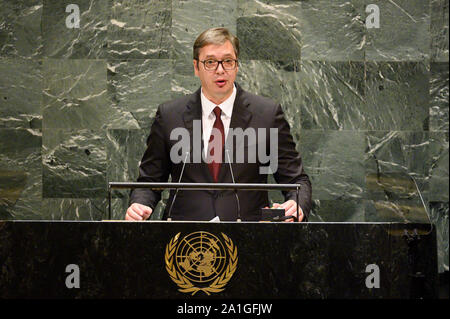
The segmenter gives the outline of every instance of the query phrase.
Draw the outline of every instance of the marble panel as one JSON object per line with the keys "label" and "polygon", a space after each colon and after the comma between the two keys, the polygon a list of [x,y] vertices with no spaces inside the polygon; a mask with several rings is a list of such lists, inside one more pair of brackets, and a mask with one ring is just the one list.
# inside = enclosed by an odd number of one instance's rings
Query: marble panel
{"label": "marble panel", "polygon": [[0,56],[28,58],[37,58],[41,57],[42,51],[41,18],[43,5],[42,0],[28,0],[20,1],[0,0]]}
{"label": "marble panel", "polygon": [[313,199],[328,200],[338,200],[359,199],[364,198],[365,189],[364,174],[365,176],[364,159],[364,152],[365,146],[364,133],[360,132],[346,131],[327,131],[301,130],[300,154],[302,155],[306,173],[309,175],[312,185],[313,191],[312,193]]}
{"label": "marble panel", "polygon": [[41,155],[42,139],[42,134],[41,130],[31,129],[0,129],[0,219],[12,219],[16,220],[29,219],[39,219],[39,214],[41,214],[42,186],[42,159]]}
{"label": "marble panel", "polygon": [[0,92],[0,128],[29,128],[38,129],[42,127],[42,112],[41,108],[42,98],[42,62],[37,60],[29,60],[10,58],[2,58],[0,61]]}
{"label": "marble panel", "polygon": [[430,70],[431,68],[430,81],[430,131],[449,131],[449,63],[431,63]]}
{"label": "marble panel", "polygon": [[[106,219],[108,219],[107,212],[108,214],[108,202],[106,198],[98,198],[94,199],[82,198],[44,198],[42,201],[42,210],[41,219],[46,220],[66,220],[89,221],[96,221]],[[112,206],[116,209],[117,203],[115,199]]]}
{"label": "marble panel", "polygon": [[358,0],[352,0],[348,1],[344,0],[332,1],[318,0],[320,1],[300,1],[301,8],[300,15],[297,17],[296,26],[300,30],[302,42],[302,60],[329,61],[363,61],[365,52],[366,31],[365,24],[365,5],[364,1]]}
{"label": "marble panel", "polygon": [[173,59],[192,60],[193,56],[193,45],[197,37],[204,31],[210,28],[219,27],[225,27],[236,36],[236,14],[237,0],[219,1],[191,0],[172,0],[172,25],[173,51]]}
{"label": "marble panel", "polygon": [[358,199],[349,199],[347,200],[314,200],[313,209],[312,207],[311,215],[308,221],[313,222],[366,222],[365,215],[366,200]]}
{"label": "marble panel", "polygon": [[366,143],[365,161],[367,192],[367,198],[372,199],[388,200],[385,189],[381,187],[377,182],[381,178],[385,178],[385,183],[388,189],[391,185],[396,185],[394,189],[390,189],[389,193],[408,194],[415,191],[414,179],[425,200],[429,195],[429,172],[431,168],[432,160],[430,156],[430,137],[428,132],[386,131],[374,131],[372,132],[366,132]]}
{"label": "marble panel", "polygon": [[195,76],[194,71],[193,63],[192,59],[183,59],[179,60],[173,60],[173,75],[171,83],[171,98],[173,99],[187,95],[193,93],[199,89],[201,85],[199,78]]}
{"label": "marble panel", "polygon": [[238,0],[237,21],[236,20],[237,35],[240,41],[240,60],[266,60],[279,61],[300,60],[301,48],[301,37],[300,33],[295,27],[296,14],[299,10],[299,4],[294,2],[287,2],[283,4],[275,3],[271,1],[246,1]]}
{"label": "marble panel", "polygon": [[43,198],[106,198],[107,191],[106,174],[106,164],[107,160],[105,143],[106,131],[78,130],[74,131],[58,129],[45,129],[43,132],[42,155],[43,173]]}
{"label": "marble panel", "polygon": [[146,148],[146,141],[150,131],[146,129],[140,130],[108,130],[106,133],[107,144],[106,142],[106,149],[108,161],[107,164],[107,177],[109,182],[121,182],[134,181],[137,179],[139,172],[138,166]]}
{"label": "marble panel", "polygon": [[111,18],[107,33],[109,57],[113,59],[145,59],[154,58],[158,59],[170,57],[173,46],[171,36],[172,10],[172,0],[155,0],[151,1],[141,0],[113,0],[111,11]]}
{"label": "marble panel", "polygon": [[[140,130],[107,130],[107,143],[106,147],[108,160],[107,165],[107,182],[134,182],[138,179],[140,161],[146,148],[146,141],[149,134],[149,129],[144,129]],[[129,205],[130,193],[131,189],[127,190],[112,190],[112,197],[113,201],[112,210],[113,219],[123,219]],[[151,220],[161,220],[169,194],[168,190],[162,191],[162,199],[155,209],[151,216]],[[171,180],[169,176],[168,183]]]}
{"label": "marble panel", "polygon": [[419,197],[415,194],[399,199],[397,194],[394,199],[392,195],[386,200],[367,200],[365,203],[365,222],[380,222],[403,223],[415,224],[413,223],[431,224],[429,216],[425,206],[422,203]]}
{"label": "marble panel", "polygon": [[367,29],[367,36],[365,48],[365,59],[368,61],[423,61],[430,58],[430,46],[431,42],[430,29],[430,0],[374,0],[369,3],[379,6],[380,22],[380,28],[373,28]]}
{"label": "marble panel", "polygon": [[449,0],[431,0],[431,24],[430,28],[431,38],[431,61],[445,62],[449,62]]}
{"label": "marble panel", "polygon": [[[448,145],[446,153],[441,147],[441,143],[433,141],[432,134],[427,132],[367,132],[366,171],[367,198],[372,199],[372,209],[367,212],[369,221],[418,222],[429,222],[427,206],[429,201],[444,196],[446,187],[448,194],[448,163],[446,168],[447,182],[441,180],[445,178],[445,163],[442,168],[444,172],[436,170],[436,177],[430,178],[433,169],[436,165],[436,159],[448,157]],[[433,190],[431,185],[436,185],[441,182],[439,191]]]}
{"label": "marble panel", "polygon": [[300,62],[295,60],[284,62],[251,60],[253,61],[242,61],[240,64],[236,82],[240,84],[243,89],[255,94],[267,97],[278,103],[280,103],[291,129],[291,133],[297,142],[300,138],[301,121],[300,110],[300,84],[299,80],[300,66]]}
{"label": "marble panel", "polygon": [[298,40],[286,31],[285,27],[280,20],[270,16],[254,16],[252,17],[241,17],[237,19],[237,35],[240,40],[240,56],[241,60],[266,60],[281,61],[300,60],[301,45]]}
{"label": "marble panel", "polygon": [[[42,29],[44,47],[43,52],[44,56],[56,58],[69,58],[80,59],[85,58],[94,59],[107,57],[107,42],[106,38],[109,19],[111,0],[79,0],[75,2],[70,0],[43,0]],[[66,21],[72,14],[72,10],[65,12],[69,4],[76,4],[79,9],[79,28],[73,28],[68,27]]]}
{"label": "marble panel", "polygon": [[[106,149],[108,161],[106,165],[107,177],[107,182],[136,182],[139,172],[139,164],[146,147],[146,140],[149,133],[148,129],[142,130],[108,130],[106,136],[107,140]],[[112,190],[112,196],[115,204],[112,208],[112,219],[123,219],[126,211],[129,205],[129,195],[131,190]]]}
{"label": "marble panel", "polygon": [[298,60],[301,53],[301,59],[312,60],[339,61],[358,61],[364,59],[364,37],[365,31],[362,16],[364,9],[362,1],[357,0],[347,1],[276,1],[270,0],[256,1],[250,1],[238,0],[238,8],[237,31],[242,44],[244,54],[243,58],[251,59],[284,60]]}
{"label": "marble panel", "polygon": [[301,71],[298,78],[300,94],[298,106],[301,111],[301,124],[303,129],[344,130],[359,130],[367,128],[367,119],[365,113],[369,111],[366,105],[365,92],[365,67],[363,62],[339,62],[307,61],[303,60],[301,63]]}
{"label": "marble panel", "polygon": [[149,128],[156,113],[158,105],[171,99],[171,83],[173,68],[173,64],[172,60],[162,59],[137,59],[133,60],[120,61],[116,60],[108,62],[108,99],[111,104],[111,108],[119,110],[123,114],[127,114],[126,118],[117,118],[112,128],[127,129]]}
{"label": "marble panel", "polygon": [[133,128],[137,127],[136,122],[128,110],[119,108],[108,99],[107,88],[107,68],[106,61],[102,60],[77,60],[49,59],[44,61],[43,121],[44,128],[87,129],[94,129],[123,127],[124,128],[130,127]]}
{"label": "marble panel", "polygon": [[379,63],[366,63],[366,71],[365,75],[366,83],[366,96],[367,104],[363,114],[366,120],[365,130],[411,130],[415,131],[428,130],[429,125],[430,89],[430,74],[429,65],[425,63],[413,62],[383,62]]}
{"label": "marble panel", "polygon": [[430,183],[430,193],[429,197],[430,201],[449,202],[449,137],[448,132],[430,132],[430,143],[428,156],[431,161],[429,169]]}
{"label": "marble panel", "polygon": [[430,210],[431,218],[433,223],[436,228],[437,240],[438,262],[438,272],[441,273],[445,271],[449,271],[449,202],[430,202]]}

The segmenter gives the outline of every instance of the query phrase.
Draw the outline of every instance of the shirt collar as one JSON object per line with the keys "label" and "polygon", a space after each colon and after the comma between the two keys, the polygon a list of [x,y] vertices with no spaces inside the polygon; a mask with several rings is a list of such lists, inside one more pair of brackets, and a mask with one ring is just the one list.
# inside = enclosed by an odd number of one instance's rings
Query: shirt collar
{"label": "shirt collar", "polygon": [[235,84],[233,84],[233,91],[229,98],[228,97],[225,101],[218,105],[210,101],[203,93],[203,89],[201,89],[201,99],[202,109],[203,113],[207,115],[208,116],[212,113],[214,108],[217,106],[219,106],[221,110],[226,116],[231,118],[234,103],[236,96],[237,90]]}

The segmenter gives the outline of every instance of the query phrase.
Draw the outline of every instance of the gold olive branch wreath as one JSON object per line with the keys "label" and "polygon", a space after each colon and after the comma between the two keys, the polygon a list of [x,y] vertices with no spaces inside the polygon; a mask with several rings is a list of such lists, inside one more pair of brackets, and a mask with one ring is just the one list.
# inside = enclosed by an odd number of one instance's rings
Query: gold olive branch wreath
{"label": "gold olive branch wreath", "polygon": [[166,246],[165,259],[166,269],[172,281],[180,287],[179,291],[185,293],[192,293],[192,296],[199,291],[202,291],[207,294],[220,292],[224,290],[224,286],[228,283],[236,270],[238,261],[237,253],[237,249],[230,238],[223,233],[221,233],[224,239],[230,258],[228,265],[224,273],[216,278],[211,284],[210,286],[204,288],[196,287],[185,277],[180,274],[176,269],[173,256],[175,252],[180,234],[178,232],[170,241]]}

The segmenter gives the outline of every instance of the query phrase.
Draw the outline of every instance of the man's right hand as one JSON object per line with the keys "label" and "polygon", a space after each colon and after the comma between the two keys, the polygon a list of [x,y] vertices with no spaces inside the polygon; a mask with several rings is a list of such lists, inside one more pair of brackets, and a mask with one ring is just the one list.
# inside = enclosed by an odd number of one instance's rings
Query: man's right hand
{"label": "man's right hand", "polygon": [[152,209],[148,206],[136,203],[134,203],[127,209],[126,213],[125,220],[134,221],[140,221],[148,219],[152,213]]}

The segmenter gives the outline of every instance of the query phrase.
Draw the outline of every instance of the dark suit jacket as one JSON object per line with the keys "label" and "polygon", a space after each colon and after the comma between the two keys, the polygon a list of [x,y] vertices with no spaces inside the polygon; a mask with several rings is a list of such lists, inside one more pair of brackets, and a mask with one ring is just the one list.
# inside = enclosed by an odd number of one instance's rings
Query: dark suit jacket
{"label": "dark suit jacket", "polygon": [[[173,182],[178,182],[183,163],[173,164],[170,159],[170,149],[178,140],[170,140],[170,134],[173,129],[182,127],[187,129],[190,133],[191,140],[190,161],[185,166],[181,182],[192,183],[213,183],[213,179],[206,163],[192,163],[193,120],[202,120],[201,91],[199,88],[195,93],[160,105],[156,114],[147,143],[147,149],[144,154],[140,166],[138,182],[166,182],[170,174]],[[267,154],[271,143],[270,139],[269,128],[278,128],[278,168],[274,175],[276,182],[285,184],[294,183],[301,184],[299,204],[307,217],[311,207],[311,185],[308,177],[304,171],[301,158],[296,150],[288,123],[285,119],[280,105],[269,99],[246,92],[236,82],[237,92],[229,128],[267,128],[266,141]],[[182,190],[178,193],[170,216],[175,220],[210,220],[218,215],[221,221],[237,220],[237,202],[233,191],[195,190]],[[238,191],[242,220],[260,220],[260,208],[270,205],[267,191]],[[259,169],[261,165],[258,155],[255,163],[237,163],[233,158],[232,165],[235,183],[267,183],[268,175],[261,174]],[[138,203],[146,205],[154,209],[161,198],[161,192],[144,189],[135,189],[131,194],[131,203]],[[222,163],[219,174],[219,183],[232,183],[229,163]],[[175,192],[171,190],[163,218],[167,218],[167,214]],[[296,191],[283,192],[286,200],[292,199],[296,201]],[[245,150],[255,146],[246,143]],[[203,152],[203,141],[200,148]]]}

